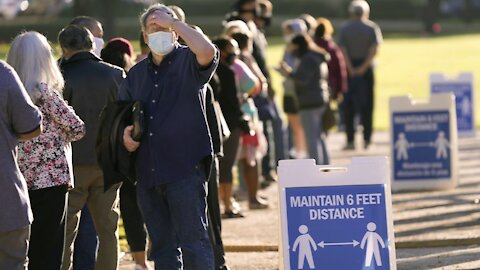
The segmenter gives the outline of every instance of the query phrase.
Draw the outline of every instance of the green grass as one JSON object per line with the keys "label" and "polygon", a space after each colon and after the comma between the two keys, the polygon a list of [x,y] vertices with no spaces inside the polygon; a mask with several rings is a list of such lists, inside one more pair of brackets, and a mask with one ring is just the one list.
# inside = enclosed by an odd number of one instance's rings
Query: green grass
{"label": "green grass", "polygon": [[[474,88],[478,88],[480,84],[480,56],[478,44],[480,44],[480,34],[470,34],[468,35],[445,36],[437,37],[406,36],[387,38],[381,46],[376,61],[376,79],[374,124],[376,129],[385,130],[389,128],[389,110],[388,105],[390,97],[395,96],[410,95],[415,98],[429,98],[429,74],[435,71],[445,73],[454,77],[460,72],[468,71],[474,73],[475,77]],[[272,39],[269,52],[269,65],[273,67],[278,65],[283,53],[283,46],[280,39]],[[272,70],[275,88],[281,90],[281,79],[277,72]],[[476,110],[476,125],[480,126],[480,110]],[[480,95],[476,94],[475,99],[476,104],[480,104]]]}

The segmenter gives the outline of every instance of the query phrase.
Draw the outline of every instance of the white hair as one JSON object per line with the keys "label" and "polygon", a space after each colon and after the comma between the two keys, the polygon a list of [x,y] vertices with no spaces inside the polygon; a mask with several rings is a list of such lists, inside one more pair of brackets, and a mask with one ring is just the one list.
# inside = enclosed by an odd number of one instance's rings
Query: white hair
{"label": "white hair", "polygon": [[15,69],[29,94],[33,102],[37,101],[39,95],[38,88],[40,83],[43,83],[47,85],[49,89],[61,93],[64,86],[64,79],[54,58],[52,53],[52,49],[46,37],[38,32],[30,31],[18,35],[13,41],[7,56],[7,62]]}
{"label": "white hair", "polygon": [[157,11],[161,11],[166,13],[172,17],[173,18],[178,19],[178,18],[175,12],[169,7],[162,4],[156,4],[152,5],[143,12],[140,16],[140,22],[142,31],[145,31],[147,26],[147,19],[149,16]]}
{"label": "white hair", "polygon": [[350,5],[349,8],[349,13],[360,17],[361,16],[368,15],[370,12],[370,7],[366,0],[353,0]]}

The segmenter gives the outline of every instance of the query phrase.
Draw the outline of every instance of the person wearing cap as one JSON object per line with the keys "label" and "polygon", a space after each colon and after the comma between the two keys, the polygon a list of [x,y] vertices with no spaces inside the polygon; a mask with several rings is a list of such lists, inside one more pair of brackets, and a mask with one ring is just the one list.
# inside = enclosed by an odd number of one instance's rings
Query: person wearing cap
{"label": "person wearing cap", "polygon": [[348,73],[348,90],[344,102],[344,117],[347,139],[347,143],[344,149],[349,150],[355,149],[354,140],[354,119],[357,113],[360,117],[363,128],[364,149],[368,148],[371,142],[373,123],[374,95],[374,74],[373,63],[379,47],[383,40],[381,31],[378,25],[369,19],[370,8],[367,2],[363,0],[353,0],[349,7],[349,11],[351,19],[341,27],[338,43],[344,55]]}
{"label": "person wearing cap", "polygon": [[[162,4],[156,4],[148,8],[139,18],[146,42],[152,51],[146,59],[136,64],[129,72],[126,80],[119,89],[119,100],[129,101],[136,100],[143,102],[146,127],[141,141],[137,142],[132,139],[133,126],[126,127],[123,138],[125,148],[131,152],[136,152],[137,198],[152,244],[150,256],[155,263],[155,269],[186,269],[193,270],[214,269],[213,251],[208,236],[208,224],[206,212],[207,181],[213,154],[211,139],[206,120],[205,107],[202,101],[206,85],[214,73],[219,61],[219,52],[205,35],[197,31],[179,20],[171,9]],[[188,46],[183,46],[178,43],[180,36]]]}

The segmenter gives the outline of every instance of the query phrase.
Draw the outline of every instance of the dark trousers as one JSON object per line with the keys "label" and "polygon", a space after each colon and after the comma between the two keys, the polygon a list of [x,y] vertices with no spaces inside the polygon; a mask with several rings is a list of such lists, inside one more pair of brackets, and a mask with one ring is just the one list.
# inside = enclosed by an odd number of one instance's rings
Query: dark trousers
{"label": "dark trousers", "polygon": [[[348,143],[353,143],[355,130],[354,121],[356,115],[359,115],[363,128],[363,138],[366,143],[370,143],[373,127],[374,90],[374,73],[372,68],[369,68],[363,76],[350,77],[348,83],[349,87],[343,105],[344,109],[345,125]],[[354,67],[360,66],[363,60],[353,60],[352,63]]]}
{"label": "dark trousers", "polygon": [[73,270],[91,270],[95,268],[95,264],[97,255],[98,247],[98,239],[93,220],[86,204],[82,210],[79,224],[77,236],[75,240],[74,247],[73,266]]}
{"label": "dark trousers", "polygon": [[223,269],[225,266],[225,255],[224,248],[221,235],[221,215],[219,203],[218,193],[218,189],[219,173],[218,175],[219,165],[218,159],[216,156],[213,161],[212,168],[208,184],[207,207],[207,211],[209,222],[209,230],[208,232],[211,244],[213,249],[215,262],[215,269]]}
{"label": "dark trousers", "polygon": [[136,252],[145,251],[146,243],[147,236],[145,227],[142,216],[137,203],[136,187],[131,183],[127,181],[124,181],[120,190],[120,209],[123,221],[127,241],[130,247],[130,252]]}
{"label": "dark trousers", "polygon": [[67,186],[57,186],[42,189],[29,191],[29,194],[34,220],[31,226],[31,230],[30,243],[28,253],[29,261],[28,270],[56,270],[60,269],[62,262],[65,237],[65,227],[67,203]]}
{"label": "dark trousers", "polygon": [[288,156],[287,139],[286,131],[283,127],[283,122],[278,110],[278,106],[272,100],[271,104],[272,108],[272,118],[270,119],[263,120],[263,126],[264,134],[267,140],[267,153],[262,159],[262,175],[265,176],[269,175],[271,171],[276,171],[277,163],[280,160],[284,159]]}
{"label": "dark trousers", "polygon": [[208,234],[207,201],[207,185],[205,171],[205,166],[201,162],[196,168],[194,173],[182,178],[175,179],[170,182],[151,188],[137,185],[137,198],[139,207],[145,222],[152,245],[150,256],[155,263],[155,269],[178,269],[201,270],[214,270],[214,261],[212,248]]}

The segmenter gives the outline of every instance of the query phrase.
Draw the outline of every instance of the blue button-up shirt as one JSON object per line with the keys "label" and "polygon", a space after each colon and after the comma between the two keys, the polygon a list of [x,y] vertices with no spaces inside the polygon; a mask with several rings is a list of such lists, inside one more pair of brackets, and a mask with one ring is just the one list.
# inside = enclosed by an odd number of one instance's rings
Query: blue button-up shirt
{"label": "blue button-up shirt", "polygon": [[187,47],[178,45],[172,52],[165,56],[159,66],[155,65],[151,55],[130,69],[126,79],[120,87],[119,100],[141,100],[144,106],[145,121],[147,126],[138,151],[136,166],[138,184],[144,187],[153,187],[186,177],[195,172],[195,168],[200,161],[212,154],[211,141],[201,97],[202,91],[214,73],[219,61],[219,55],[218,50],[211,64],[207,67],[202,67],[198,64],[195,54]]}

